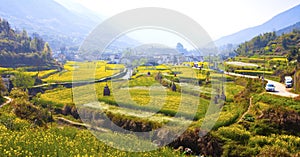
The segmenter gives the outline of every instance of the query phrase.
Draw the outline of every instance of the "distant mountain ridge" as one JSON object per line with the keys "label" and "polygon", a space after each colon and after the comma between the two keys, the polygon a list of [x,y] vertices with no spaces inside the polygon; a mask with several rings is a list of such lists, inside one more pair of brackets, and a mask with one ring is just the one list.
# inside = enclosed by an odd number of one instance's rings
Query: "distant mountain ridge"
{"label": "distant mountain ridge", "polygon": [[[30,35],[36,32],[46,41],[48,42],[53,50],[59,50],[60,48],[65,46],[70,47],[76,46],[79,47],[86,37],[96,26],[102,22],[102,19],[95,14],[90,10],[70,0],[0,0],[0,17],[9,21],[12,27],[19,30],[26,29],[29,35]],[[115,49],[127,47],[132,43],[138,43],[129,37],[125,41],[117,42],[114,45]],[[63,1],[65,5],[60,4],[56,1]],[[70,7],[65,7],[68,3]]]}
{"label": "distant mountain ridge", "polygon": [[0,17],[4,18],[10,22],[13,28],[22,29],[26,29],[30,35],[35,32],[40,34],[53,48],[58,48],[64,45],[75,45],[81,43],[85,36],[100,21],[94,21],[84,17],[75,14],[53,0],[0,0]]}
{"label": "distant mountain ridge", "polygon": [[296,30],[300,30],[300,22],[299,22],[295,24],[282,29],[276,32],[277,35],[281,35],[284,34],[289,33],[296,29]]}
{"label": "distant mountain ridge", "polygon": [[256,36],[263,33],[279,30],[292,25],[298,22],[300,22],[300,5],[298,5],[284,12],[279,14],[263,24],[258,26],[245,29],[231,35],[223,37],[215,41],[215,44],[219,46],[229,44],[239,44],[246,41],[251,39]]}

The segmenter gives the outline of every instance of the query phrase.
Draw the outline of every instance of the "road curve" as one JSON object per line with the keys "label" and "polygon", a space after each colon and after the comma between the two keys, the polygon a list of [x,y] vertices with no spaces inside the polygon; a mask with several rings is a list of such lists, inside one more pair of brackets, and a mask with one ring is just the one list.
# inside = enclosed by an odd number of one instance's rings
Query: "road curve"
{"label": "road curve", "polygon": [[268,92],[271,94],[282,96],[286,97],[290,97],[294,98],[300,95],[296,94],[295,94],[288,91],[287,90],[284,84],[274,81],[270,80],[268,80],[269,83],[273,83],[275,86],[275,90],[277,91],[273,92]]}
{"label": "road curve", "polygon": [[[284,84],[271,80],[265,79],[269,82],[274,84],[275,86],[275,90],[277,91],[273,92],[267,92],[274,95],[276,95],[286,97],[294,98],[300,96],[297,94],[295,94],[288,91],[287,90]],[[245,77],[248,78],[259,78],[256,76],[246,75],[234,73],[226,72],[224,73],[231,76]]]}

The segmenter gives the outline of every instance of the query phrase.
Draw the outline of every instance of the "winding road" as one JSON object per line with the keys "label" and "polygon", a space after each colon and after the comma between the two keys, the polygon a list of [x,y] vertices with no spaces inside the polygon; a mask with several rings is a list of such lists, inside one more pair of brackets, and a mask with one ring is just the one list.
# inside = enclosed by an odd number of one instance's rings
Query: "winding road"
{"label": "winding road", "polygon": [[[295,94],[288,91],[287,90],[284,84],[277,82],[272,80],[266,79],[269,83],[273,83],[275,86],[275,90],[277,91],[273,92],[268,92],[268,93],[276,95],[285,97],[289,97],[294,98],[300,96],[297,94]],[[248,78],[259,78],[256,76],[246,75],[234,73],[226,72],[224,73],[231,76],[245,77]]]}

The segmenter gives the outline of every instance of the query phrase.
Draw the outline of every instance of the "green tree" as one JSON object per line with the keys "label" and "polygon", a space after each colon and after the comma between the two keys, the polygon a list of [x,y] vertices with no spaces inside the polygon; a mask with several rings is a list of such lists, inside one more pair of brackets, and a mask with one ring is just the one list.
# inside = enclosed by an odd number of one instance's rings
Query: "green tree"
{"label": "green tree", "polygon": [[1,104],[5,101],[3,97],[3,92],[7,91],[6,90],[5,86],[1,77],[0,78],[0,104]]}
{"label": "green tree", "polygon": [[42,54],[43,60],[47,62],[52,60],[52,51],[48,43],[46,42],[44,46],[44,48]]}
{"label": "green tree", "polygon": [[26,74],[22,72],[17,72],[16,74],[15,72],[15,76],[12,81],[12,82],[14,86],[19,88],[26,89],[34,85],[35,80],[31,76]]}
{"label": "green tree", "polygon": [[6,88],[3,81],[1,77],[0,78],[0,96],[3,94],[1,93],[6,91]]}

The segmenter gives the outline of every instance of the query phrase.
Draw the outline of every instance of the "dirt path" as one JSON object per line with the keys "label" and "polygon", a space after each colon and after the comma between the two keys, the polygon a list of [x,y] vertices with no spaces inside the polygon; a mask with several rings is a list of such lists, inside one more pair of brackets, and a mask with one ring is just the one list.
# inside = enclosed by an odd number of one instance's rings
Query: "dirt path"
{"label": "dirt path", "polygon": [[248,114],[249,111],[252,106],[252,101],[253,97],[251,97],[250,100],[249,105],[247,109],[240,118],[237,123],[241,122],[245,116],[247,114]]}
{"label": "dirt path", "polygon": [[12,99],[10,97],[4,96],[5,99],[7,99],[7,101],[1,105],[0,104],[0,108],[1,108],[8,104],[12,102]]}
{"label": "dirt path", "polygon": [[[267,92],[271,94],[285,97],[294,98],[300,96],[297,94],[295,94],[288,91],[287,90],[284,84],[274,81],[266,79],[269,82],[274,84],[275,86],[275,90],[277,91],[273,92]],[[245,75],[234,73],[225,72],[225,74],[232,76],[244,77],[249,78],[258,78],[257,76]]]}
{"label": "dirt path", "polygon": [[98,131],[99,132],[109,132],[109,130],[107,129],[102,128],[93,126],[83,123],[75,122],[65,118],[61,117],[55,117],[55,121],[56,119],[59,123],[60,122],[76,127],[81,128],[83,128],[81,127],[86,128]]}

